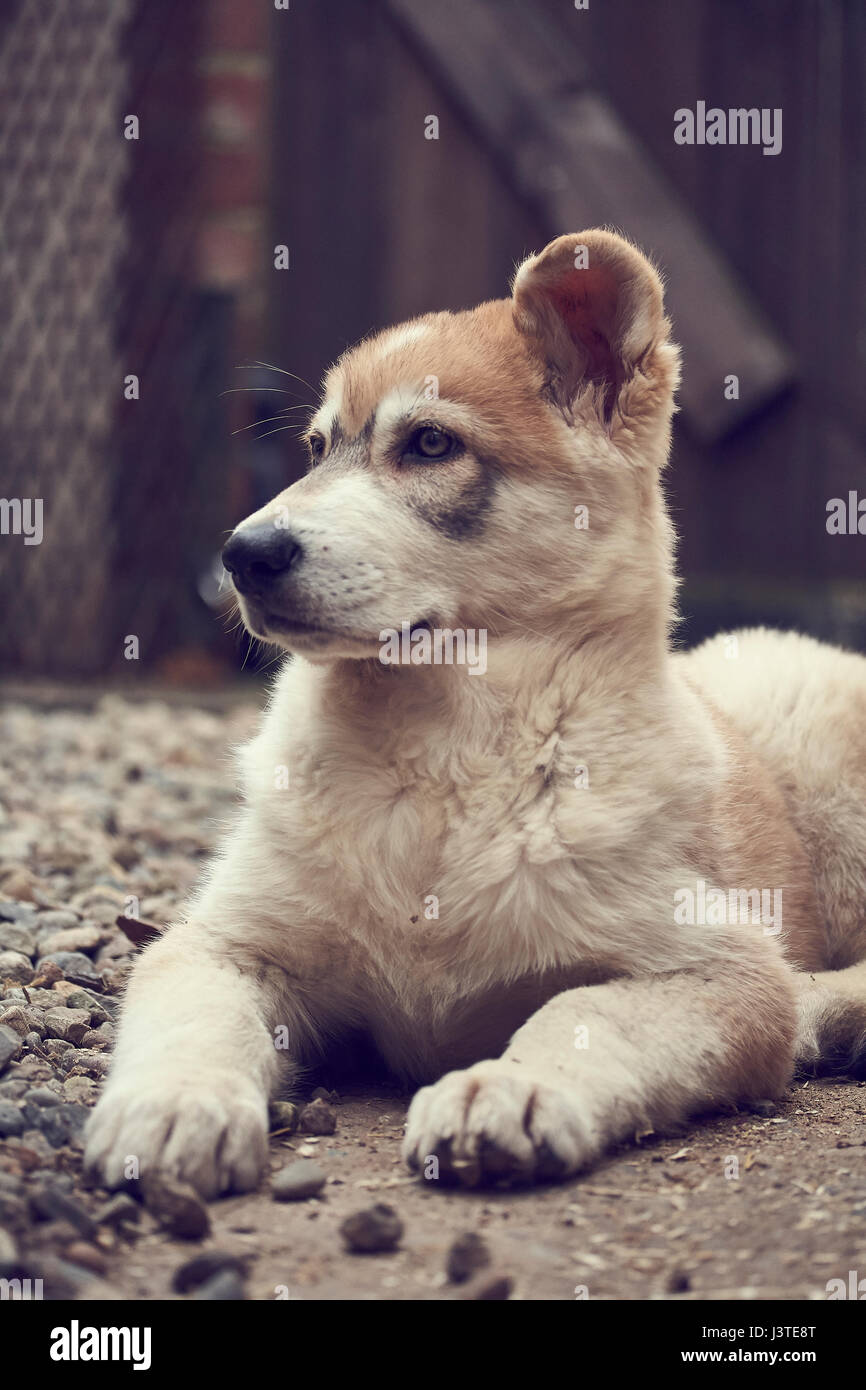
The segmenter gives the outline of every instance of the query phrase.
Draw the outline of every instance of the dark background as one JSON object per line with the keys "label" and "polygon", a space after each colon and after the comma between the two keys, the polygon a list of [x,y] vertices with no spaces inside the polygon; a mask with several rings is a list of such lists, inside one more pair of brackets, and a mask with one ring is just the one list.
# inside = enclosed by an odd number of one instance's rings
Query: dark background
{"label": "dark background", "polygon": [[[247,642],[215,608],[221,535],[300,471],[302,410],[271,420],[289,406],[310,404],[327,363],[366,332],[432,308],[462,308],[505,293],[515,263],[555,235],[598,223],[618,226],[662,265],[685,373],[668,487],[681,542],[686,640],[732,625],[766,620],[866,649],[866,536],[828,536],[827,500],[866,490],[866,7],[858,0],[590,0],[586,11],[562,0],[294,0],[282,11],[269,0],[6,0],[0,6],[0,433],[2,496],[44,498],[44,543],[0,535],[4,675],[219,683],[247,659]],[[783,108],[783,152],[765,157],[759,146],[678,146],[673,139],[675,109],[707,106]],[[124,637],[139,636],[140,661],[124,661]],[[724,376],[739,376],[740,400],[724,400]],[[277,244],[289,247],[290,269],[273,267]],[[124,117],[138,116],[139,139],[124,139]],[[139,377],[139,399],[123,398],[127,375]],[[425,139],[427,116],[439,118],[439,140]]]}

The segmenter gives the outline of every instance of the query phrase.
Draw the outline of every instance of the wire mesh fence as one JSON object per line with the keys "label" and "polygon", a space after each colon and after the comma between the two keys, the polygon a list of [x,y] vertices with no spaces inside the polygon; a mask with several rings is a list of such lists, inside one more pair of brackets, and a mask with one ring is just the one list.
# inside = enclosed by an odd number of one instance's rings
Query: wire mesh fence
{"label": "wire mesh fence", "polygon": [[[5,595],[2,640],[3,664],[59,670],[97,668],[104,654],[105,637],[92,615],[103,608],[108,588],[112,498],[111,441],[117,377],[115,326],[111,306],[126,241],[120,198],[128,164],[128,145],[117,137],[116,113],[127,77],[120,38],[131,9],[126,0],[60,0],[48,7],[36,0],[23,0],[6,6],[0,19],[0,219],[4,232],[0,248],[0,351],[3,530],[0,547],[0,584]],[[41,515],[39,538],[33,529]]]}
{"label": "wire mesh fence", "polygon": [[205,0],[190,0],[181,7],[138,0],[18,0],[0,11],[0,297],[0,467],[0,585],[5,596],[0,627],[0,662],[5,673],[108,677],[124,669],[130,635],[150,674],[201,674],[220,645],[221,629],[208,610],[202,576],[211,571],[226,517],[231,433],[220,389],[229,384],[235,300],[232,287],[201,274],[203,152],[199,69],[207,41]]}

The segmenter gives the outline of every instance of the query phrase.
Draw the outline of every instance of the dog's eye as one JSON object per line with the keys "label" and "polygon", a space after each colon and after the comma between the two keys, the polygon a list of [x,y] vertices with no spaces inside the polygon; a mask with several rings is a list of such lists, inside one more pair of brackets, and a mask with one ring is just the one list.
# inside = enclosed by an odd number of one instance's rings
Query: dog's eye
{"label": "dog's eye", "polygon": [[434,426],[427,425],[419,428],[411,436],[404,451],[404,457],[413,455],[425,459],[440,461],[451,456],[458,450],[458,441],[450,434]]}
{"label": "dog's eye", "polygon": [[309,436],[307,440],[312,462],[314,463],[320,460],[324,453],[326,442],[324,436],[318,433],[314,433]]}

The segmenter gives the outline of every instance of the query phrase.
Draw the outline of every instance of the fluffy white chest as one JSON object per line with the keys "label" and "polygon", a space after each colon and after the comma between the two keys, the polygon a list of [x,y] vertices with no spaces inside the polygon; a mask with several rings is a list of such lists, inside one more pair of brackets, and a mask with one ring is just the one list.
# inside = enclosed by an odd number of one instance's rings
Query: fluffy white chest
{"label": "fluffy white chest", "polygon": [[[663,917],[681,875],[668,831],[670,803],[677,794],[669,759],[652,769],[635,731],[624,734],[618,713],[596,705],[591,724],[551,682],[511,703],[471,682],[474,705],[451,712],[433,692],[398,686],[399,699],[364,702],[365,690],[333,690],[318,669],[301,664],[283,673],[260,734],[245,752],[245,783],[259,841],[273,848],[273,897],[279,900],[275,950],[296,951],[300,922],[313,960],[327,959],[328,993],[362,1025],[375,1018],[386,1056],[429,1047],[437,1055],[479,1032],[498,1036],[531,995],[618,974],[631,967],[650,968],[677,955],[676,931]],[[656,900],[654,932],[647,933],[643,920]],[[584,775],[588,750],[593,750],[588,786]]]}

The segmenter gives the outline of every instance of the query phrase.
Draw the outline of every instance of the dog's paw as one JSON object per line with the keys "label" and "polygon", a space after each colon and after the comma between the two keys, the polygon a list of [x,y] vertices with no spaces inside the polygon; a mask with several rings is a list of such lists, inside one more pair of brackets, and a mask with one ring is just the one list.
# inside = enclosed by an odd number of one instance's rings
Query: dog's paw
{"label": "dog's paw", "polygon": [[516,1183],[560,1179],[579,1171],[596,1155],[587,1124],[577,1100],[555,1085],[525,1071],[521,1064],[499,1061],[481,1063],[466,1070],[453,1072],[415,1094],[409,1110],[403,1156],[411,1169],[427,1173],[431,1158],[438,1162],[432,1173],[442,1179],[468,1186],[489,1182]]}
{"label": "dog's paw", "polygon": [[239,1082],[238,1077],[216,1073],[182,1081],[125,1073],[109,1083],[90,1119],[86,1130],[85,1167],[92,1177],[110,1187],[121,1186],[126,1180],[156,1172],[187,1181],[207,1200],[229,1191],[242,1192],[255,1188],[267,1161],[267,1101],[257,1087]]}

